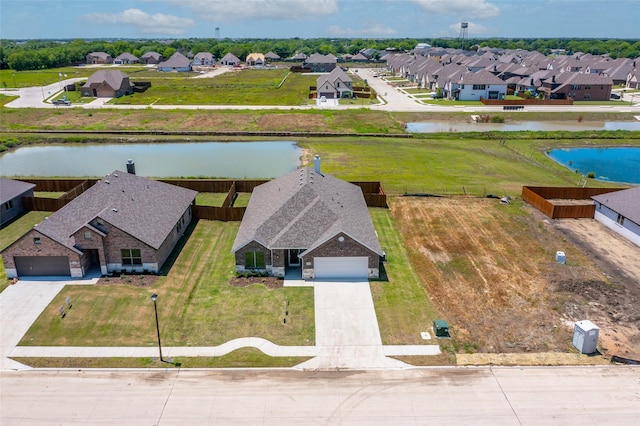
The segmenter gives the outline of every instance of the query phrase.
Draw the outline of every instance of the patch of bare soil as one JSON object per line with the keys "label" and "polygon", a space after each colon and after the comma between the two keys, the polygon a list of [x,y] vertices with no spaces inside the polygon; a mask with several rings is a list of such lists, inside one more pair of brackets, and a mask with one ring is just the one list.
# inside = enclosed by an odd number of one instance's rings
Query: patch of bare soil
{"label": "patch of bare soil", "polygon": [[244,287],[249,286],[255,284],[260,284],[272,289],[283,288],[284,280],[269,276],[270,277],[262,277],[256,276],[254,277],[235,277],[230,280],[230,285],[236,287]]}
{"label": "patch of bare soil", "polygon": [[311,131],[327,131],[327,124],[325,121],[324,116],[309,114],[266,114],[261,116],[256,120],[256,124],[259,129],[268,131],[271,130],[294,131],[298,130]]}
{"label": "patch of bare soil", "polygon": [[125,285],[129,285],[141,287],[149,287],[155,285],[159,278],[159,275],[141,274],[121,274],[123,275],[106,276],[99,279],[97,284],[102,285],[116,285],[120,284]]}
{"label": "patch of bare soil", "polygon": [[[566,354],[576,354],[571,344],[574,321],[589,319],[601,328],[600,348],[603,354],[633,358],[640,350],[639,322],[640,304],[631,289],[612,278],[611,271],[592,259],[581,246],[573,243],[548,220],[532,208],[518,200],[509,205],[501,205],[497,200],[461,198],[403,198],[392,199],[391,209],[414,266],[439,314],[449,322],[452,338],[447,347],[459,354],[476,353],[474,361],[463,361],[469,363],[493,363],[497,358],[482,361],[483,354],[511,354],[504,361],[525,364],[568,363]],[[568,262],[562,266],[555,261],[555,252],[565,250]],[[559,353],[559,358],[547,354]]]}

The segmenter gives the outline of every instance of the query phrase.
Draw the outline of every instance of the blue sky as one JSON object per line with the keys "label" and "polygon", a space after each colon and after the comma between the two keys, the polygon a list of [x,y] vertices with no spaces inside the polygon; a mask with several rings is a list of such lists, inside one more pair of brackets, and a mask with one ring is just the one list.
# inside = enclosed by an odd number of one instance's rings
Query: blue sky
{"label": "blue sky", "polygon": [[457,37],[460,33],[460,22],[468,22],[468,37],[494,37],[519,38],[553,37],[572,38],[640,38],[640,0],[0,0],[0,38],[10,39],[67,38],[214,38],[217,26],[221,37],[240,38],[316,38],[320,37],[373,38],[416,38]]}

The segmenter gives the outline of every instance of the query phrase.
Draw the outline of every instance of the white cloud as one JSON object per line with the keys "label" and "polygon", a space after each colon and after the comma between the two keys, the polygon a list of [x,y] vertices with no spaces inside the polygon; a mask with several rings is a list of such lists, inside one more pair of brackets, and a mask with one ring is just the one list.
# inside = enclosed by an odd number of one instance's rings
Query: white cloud
{"label": "white cloud", "polygon": [[501,13],[498,7],[484,0],[409,0],[414,3],[418,4],[424,11],[439,15],[453,15],[462,18],[470,18],[479,19],[492,18],[497,16]]}
{"label": "white cloud", "polygon": [[335,25],[328,26],[328,35],[335,37],[342,37],[346,38],[355,37],[386,37],[395,35],[397,32],[396,30],[378,22],[370,22],[365,24],[365,28],[359,29],[347,28]]}
{"label": "white cloud", "polygon": [[195,15],[211,22],[222,23],[226,21],[248,21],[258,19],[285,20],[307,20],[315,17],[329,15],[338,11],[338,0],[207,0],[182,1],[171,0],[173,4],[191,9]]}
{"label": "white cloud", "polygon": [[159,13],[151,15],[138,9],[131,8],[115,14],[107,13],[93,13],[82,16],[82,20],[95,24],[118,25],[127,25],[135,27],[142,34],[166,34],[175,35],[182,34],[195,25],[195,23],[192,19],[163,14]]}

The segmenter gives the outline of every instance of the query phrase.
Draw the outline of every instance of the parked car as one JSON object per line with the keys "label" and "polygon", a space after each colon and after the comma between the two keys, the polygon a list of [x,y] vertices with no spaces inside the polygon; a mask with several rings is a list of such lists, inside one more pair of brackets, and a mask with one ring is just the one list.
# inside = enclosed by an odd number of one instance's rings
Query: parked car
{"label": "parked car", "polygon": [[57,105],[61,105],[70,106],[71,104],[71,102],[67,100],[63,99],[59,99],[52,101],[52,104]]}
{"label": "parked car", "polygon": [[619,99],[622,97],[619,94],[615,93],[611,93],[610,96],[611,99]]}

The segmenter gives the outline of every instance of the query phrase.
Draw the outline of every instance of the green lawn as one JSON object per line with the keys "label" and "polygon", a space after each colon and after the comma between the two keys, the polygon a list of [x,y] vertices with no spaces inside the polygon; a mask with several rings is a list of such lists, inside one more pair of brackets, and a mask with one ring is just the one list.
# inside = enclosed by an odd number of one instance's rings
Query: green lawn
{"label": "green lawn", "polygon": [[199,205],[206,206],[221,207],[228,194],[229,193],[221,193],[199,192],[196,197],[196,204]]}
{"label": "green lawn", "polygon": [[381,247],[386,253],[386,262],[384,262],[384,274],[381,274],[381,281],[371,281],[372,294],[383,344],[391,345],[402,344],[422,344],[426,343],[421,337],[420,332],[428,330],[434,319],[438,317],[424,288],[413,268],[396,227],[391,213],[388,209],[370,208],[370,213],[380,240]]}
{"label": "green lawn", "polygon": [[[153,307],[150,295],[154,292],[158,294],[157,304],[163,344],[169,346],[214,346],[236,338],[254,336],[262,337],[280,345],[313,345],[315,340],[313,288],[291,288],[269,289],[261,284],[240,288],[230,286],[229,281],[234,275],[234,260],[230,249],[240,223],[199,220],[168,274],[160,277],[157,283],[150,288],[136,286],[134,275],[131,284],[105,284],[93,286],[66,286],[45,310],[21,341],[20,345],[127,346],[152,346],[157,344]],[[73,306],[63,320],[59,317],[57,307],[64,303],[67,297],[71,297]],[[283,322],[282,309],[288,300],[288,312],[287,323]]]}
{"label": "green lawn", "polygon": [[[166,105],[205,105],[209,104],[228,105],[304,105],[308,103],[308,95],[310,86],[315,85],[318,76],[313,76],[291,73],[286,69],[259,70],[249,69],[240,71],[228,72],[213,78],[188,78],[185,73],[182,78],[167,79],[163,77],[151,80],[153,86],[143,93],[138,93],[113,100],[112,103],[121,104],[147,105],[151,104]],[[134,81],[140,77],[136,75]]]}

